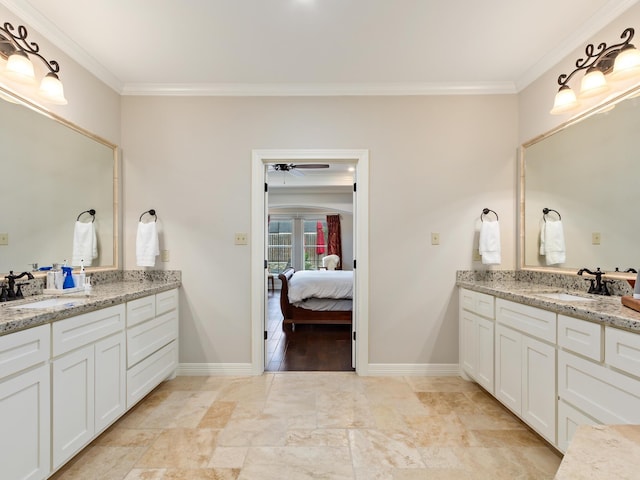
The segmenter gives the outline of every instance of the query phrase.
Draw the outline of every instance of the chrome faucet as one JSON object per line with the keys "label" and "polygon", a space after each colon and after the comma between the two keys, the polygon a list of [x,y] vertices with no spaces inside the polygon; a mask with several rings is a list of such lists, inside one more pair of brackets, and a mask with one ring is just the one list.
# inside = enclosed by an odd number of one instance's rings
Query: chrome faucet
{"label": "chrome faucet", "polygon": [[590,285],[588,293],[593,294],[608,296],[610,296],[607,285],[608,281],[602,280],[602,276],[606,273],[602,272],[599,267],[594,272],[586,268],[581,269],[576,273],[581,276],[585,273],[595,276],[595,279],[585,279],[590,281]]}
{"label": "chrome faucet", "polygon": [[2,290],[0,294],[0,302],[22,298],[23,296],[21,288],[23,284],[17,284],[17,290],[15,289],[16,285],[15,280],[19,279],[25,276],[30,280],[34,279],[33,275],[29,272],[23,272],[18,275],[14,275],[13,271],[9,271],[9,275],[5,276],[6,281],[7,279],[6,285],[2,286]]}

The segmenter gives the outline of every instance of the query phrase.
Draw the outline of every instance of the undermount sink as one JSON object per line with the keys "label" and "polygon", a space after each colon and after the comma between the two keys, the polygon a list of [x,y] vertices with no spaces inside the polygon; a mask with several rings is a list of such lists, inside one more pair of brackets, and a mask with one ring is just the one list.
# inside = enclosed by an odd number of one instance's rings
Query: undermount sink
{"label": "undermount sink", "polygon": [[594,301],[594,299],[571,294],[562,292],[554,292],[550,293],[541,293],[536,295],[539,296],[555,300],[571,302],[575,301],[588,302]]}
{"label": "undermount sink", "polygon": [[9,308],[16,309],[42,309],[58,307],[64,306],[65,307],[71,307],[84,304],[86,300],[82,299],[58,298],[52,298],[39,301],[20,305],[12,306]]}

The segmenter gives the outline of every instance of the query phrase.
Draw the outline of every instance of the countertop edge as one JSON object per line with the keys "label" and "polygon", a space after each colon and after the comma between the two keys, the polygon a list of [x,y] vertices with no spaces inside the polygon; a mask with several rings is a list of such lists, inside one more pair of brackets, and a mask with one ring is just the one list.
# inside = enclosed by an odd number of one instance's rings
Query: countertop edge
{"label": "countertop edge", "polygon": [[[491,295],[496,297],[555,312],[561,314],[617,328],[624,329],[640,333],[640,313],[623,305],[620,296],[606,296],[594,295],[578,291],[520,281],[499,282],[459,280],[455,283],[459,287]],[[568,302],[541,297],[541,293],[564,292],[586,298],[586,302]]]}
{"label": "countertop edge", "polygon": [[84,295],[78,294],[69,296],[70,302],[75,299],[83,299],[84,303],[69,307],[59,308],[55,307],[37,310],[18,309],[19,305],[62,296],[64,295],[46,295],[42,294],[30,296],[18,301],[14,301],[1,304],[0,309],[0,337],[5,335],[46,324],[50,324],[60,320],[121,304],[147,296],[181,287],[181,281],[172,280],[164,282],[144,282],[128,281],[116,282],[104,285],[94,286],[90,295]]}

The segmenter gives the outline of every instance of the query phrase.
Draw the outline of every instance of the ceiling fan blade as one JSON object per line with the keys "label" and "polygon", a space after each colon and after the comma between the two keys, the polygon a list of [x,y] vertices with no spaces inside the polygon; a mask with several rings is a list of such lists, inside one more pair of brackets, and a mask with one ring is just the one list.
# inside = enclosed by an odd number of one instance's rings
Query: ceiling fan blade
{"label": "ceiling fan blade", "polygon": [[290,166],[291,168],[300,169],[321,169],[328,168],[331,166],[328,164],[313,164],[307,163],[309,164],[304,163],[306,164],[301,164],[297,165],[291,164]]}

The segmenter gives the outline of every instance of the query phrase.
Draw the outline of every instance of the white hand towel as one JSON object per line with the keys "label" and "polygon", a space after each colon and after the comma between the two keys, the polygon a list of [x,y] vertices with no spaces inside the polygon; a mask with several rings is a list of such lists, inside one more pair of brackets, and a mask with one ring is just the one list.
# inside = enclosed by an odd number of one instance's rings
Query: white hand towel
{"label": "white hand towel", "polygon": [[564,263],[566,259],[566,250],[562,221],[547,221],[544,227],[544,253],[546,257],[546,264],[551,265]]}
{"label": "white hand towel", "polygon": [[83,260],[84,262],[84,266],[91,266],[93,259],[97,258],[98,254],[96,233],[93,221],[86,223],[84,222],[76,221],[74,229],[73,244],[71,264],[73,266],[80,266]]}
{"label": "white hand towel", "polygon": [[482,264],[501,264],[501,252],[500,233],[499,222],[497,221],[493,222],[483,221],[481,225],[479,237],[479,252],[482,257]]}
{"label": "white hand towel", "polygon": [[540,249],[539,253],[540,255],[544,255],[546,254],[545,245],[545,239],[546,233],[545,235],[546,230],[545,227],[546,223],[544,220],[542,223],[541,221],[540,232]]}
{"label": "white hand towel", "polygon": [[159,242],[156,224],[156,222],[151,222],[147,223],[139,222],[137,231],[136,246],[136,252],[137,266],[147,267],[151,267],[155,266],[156,256],[160,254],[159,247]]}

